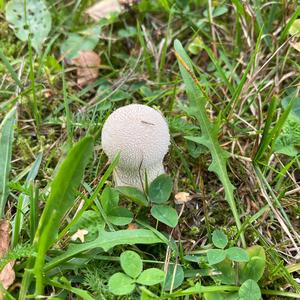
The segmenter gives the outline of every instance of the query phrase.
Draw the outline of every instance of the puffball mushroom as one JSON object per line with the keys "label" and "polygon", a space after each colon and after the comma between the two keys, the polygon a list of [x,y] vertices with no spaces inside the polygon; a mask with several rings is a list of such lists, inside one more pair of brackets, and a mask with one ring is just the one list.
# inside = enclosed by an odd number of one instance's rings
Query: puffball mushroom
{"label": "puffball mushroom", "polygon": [[118,164],[113,173],[114,179],[116,186],[130,186],[142,189],[145,182],[145,174],[147,174],[147,179],[149,184],[158,176],[164,173],[163,159],[167,152],[170,144],[170,136],[167,123],[162,114],[158,111],[145,105],[137,104],[131,104],[122,107],[116,110],[108,117],[103,126],[102,133],[102,147],[111,162],[119,152],[120,154],[120,159]]}

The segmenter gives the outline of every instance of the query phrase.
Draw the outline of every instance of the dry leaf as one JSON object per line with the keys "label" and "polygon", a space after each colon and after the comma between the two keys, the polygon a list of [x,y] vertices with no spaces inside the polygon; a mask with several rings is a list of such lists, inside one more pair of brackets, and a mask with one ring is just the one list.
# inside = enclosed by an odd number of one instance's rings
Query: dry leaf
{"label": "dry leaf", "polygon": [[122,10],[122,8],[118,0],[102,0],[89,8],[86,10],[86,14],[87,14],[92,18],[97,21],[101,19],[109,16],[113,13],[120,13]]}
{"label": "dry leaf", "polygon": [[300,42],[294,42],[296,43],[291,43],[292,47],[298,51],[299,53],[300,51]]}
{"label": "dry leaf", "polygon": [[77,84],[82,87],[92,82],[96,79],[97,79],[99,74],[100,58],[98,54],[92,51],[81,51],[78,57],[72,59],[72,63],[77,66]]}
{"label": "dry leaf", "polygon": [[[2,258],[6,254],[9,249],[10,242],[10,238],[9,233],[10,229],[9,222],[5,220],[0,220],[0,258]],[[15,273],[13,269],[14,261],[12,261],[7,264],[0,273],[0,281],[5,289],[6,289],[14,282],[15,278]],[[3,299],[1,292],[0,293],[0,300]]]}
{"label": "dry leaf", "polygon": [[128,224],[128,228],[126,229],[130,230],[134,230],[138,228],[137,224],[133,223],[129,223],[131,224]]}
{"label": "dry leaf", "polygon": [[82,243],[86,240],[85,239],[84,237],[87,233],[88,235],[88,231],[84,229],[79,229],[76,233],[71,236],[71,240],[74,241],[78,239],[79,238]]}
{"label": "dry leaf", "polygon": [[189,193],[185,192],[180,192],[175,195],[175,203],[178,204],[183,204],[191,200],[192,200],[192,198]]}

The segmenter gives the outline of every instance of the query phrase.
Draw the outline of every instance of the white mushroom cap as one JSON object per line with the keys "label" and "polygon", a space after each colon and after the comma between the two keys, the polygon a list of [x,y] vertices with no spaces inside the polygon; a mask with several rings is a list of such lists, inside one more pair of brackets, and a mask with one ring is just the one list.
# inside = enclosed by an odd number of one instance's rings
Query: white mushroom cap
{"label": "white mushroom cap", "polygon": [[170,138],[168,126],[166,121],[160,112],[148,106],[139,104],[131,104],[120,108],[113,112],[108,118],[104,124],[102,131],[102,145],[103,149],[111,162],[120,151],[120,160],[114,171],[114,179],[117,186],[132,186],[142,189],[146,172],[149,184],[159,175],[164,173],[163,163],[163,159],[167,152],[170,142]]}

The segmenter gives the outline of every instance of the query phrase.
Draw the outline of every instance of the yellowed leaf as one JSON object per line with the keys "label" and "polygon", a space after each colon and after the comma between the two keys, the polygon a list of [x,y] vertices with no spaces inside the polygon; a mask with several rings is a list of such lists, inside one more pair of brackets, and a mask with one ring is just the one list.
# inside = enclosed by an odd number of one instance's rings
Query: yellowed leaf
{"label": "yellowed leaf", "polygon": [[299,53],[300,51],[300,42],[294,42],[296,43],[291,43],[292,47],[298,51]]}
{"label": "yellowed leaf", "polygon": [[112,14],[115,13],[119,13],[123,10],[118,0],[103,0],[98,2],[86,10],[86,14],[90,16],[92,18],[97,21],[103,18],[108,17]]}
{"label": "yellowed leaf", "polygon": [[100,59],[99,55],[93,51],[81,51],[78,57],[72,59],[72,63],[77,66],[77,84],[82,87],[92,82],[99,77],[99,67],[101,62]]}
{"label": "yellowed leaf", "polygon": [[[2,258],[8,252],[10,243],[10,237],[9,232],[10,234],[10,229],[9,222],[5,220],[0,220],[0,258]],[[13,269],[14,261],[11,261],[6,265],[0,273],[0,281],[4,288],[6,289],[14,282],[15,278],[15,273]],[[3,295],[0,291],[0,300],[3,299]]]}
{"label": "yellowed leaf", "polygon": [[88,234],[88,231],[84,229],[79,229],[76,233],[71,236],[71,240],[74,241],[78,239],[83,243],[85,240],[85,235]]}
{"label": "yellowed leaf", "polygon": [[178,204],[183,204],[191,200],[192,198],[190,194],[186,192],[180,192],[175,195],[175,203]]}

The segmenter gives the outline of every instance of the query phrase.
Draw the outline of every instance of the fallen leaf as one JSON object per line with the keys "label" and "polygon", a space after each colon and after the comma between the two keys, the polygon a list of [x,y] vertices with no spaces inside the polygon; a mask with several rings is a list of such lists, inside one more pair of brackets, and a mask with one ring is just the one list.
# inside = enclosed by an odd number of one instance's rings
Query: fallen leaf
{"label": "fallen leaf", "polygon": [[189,193],[185,192],[180,192],[175,195],[175,203],[178,204],[183,204],[191,200],[192,200],[192,198]]}
{"label": "fallen leaf", "polygon": [[108,17],[112,14],[115,13],[120,13],[122,10],[122,8],[118,0],[102,0],[92,6],[86,10],[86,14],[90,16],[92,18],[97,21],[103,18]]}
{"label": "fallen leaf", "polygon": [[79,238],[82,243],[85,241],[85,237],[84,237],[87,233],[88,235],[88,231],[84,229],[79,229],[76,233],[71,236],[71,240],[74,241],[78,239]]}
{"label": "fallen leaf", "polygon": [[294,42],[296,43],[291,43],[291,46],[299,52],[300,52],[300,42]]}
{"label": "fallen leaf", "polygon": [[[8,252],[10,243],[10,238],[9,234],[10,230],[9,222],[5,220],[0,220],[0,258],[2,258]],[[15,278],[15,273],[13,269],[14,261],[11,261],[6,265],[0,273],[0,281],[4,288],[6,289],[14,282]],[[0,293],[0,300],[2,300],[3,296],[1,292]]]}
{"label": "fallen leaf", "polygon": [[99,74],[100,58],[98,54],[93,51],[81,51],[80,53],[79,51],[79,56],[73,59],[72,58],[72,62],[77,68],[77,84],[82,87],[92,82],[96,79],[97,79]]}
{"label": "fallen leaf", "polygon": [[133,223],[129,223],[131,224],[128,224],[128,228],[126,229],[130,230],[134,230],[139,228],[138,227],[137,224]]}

